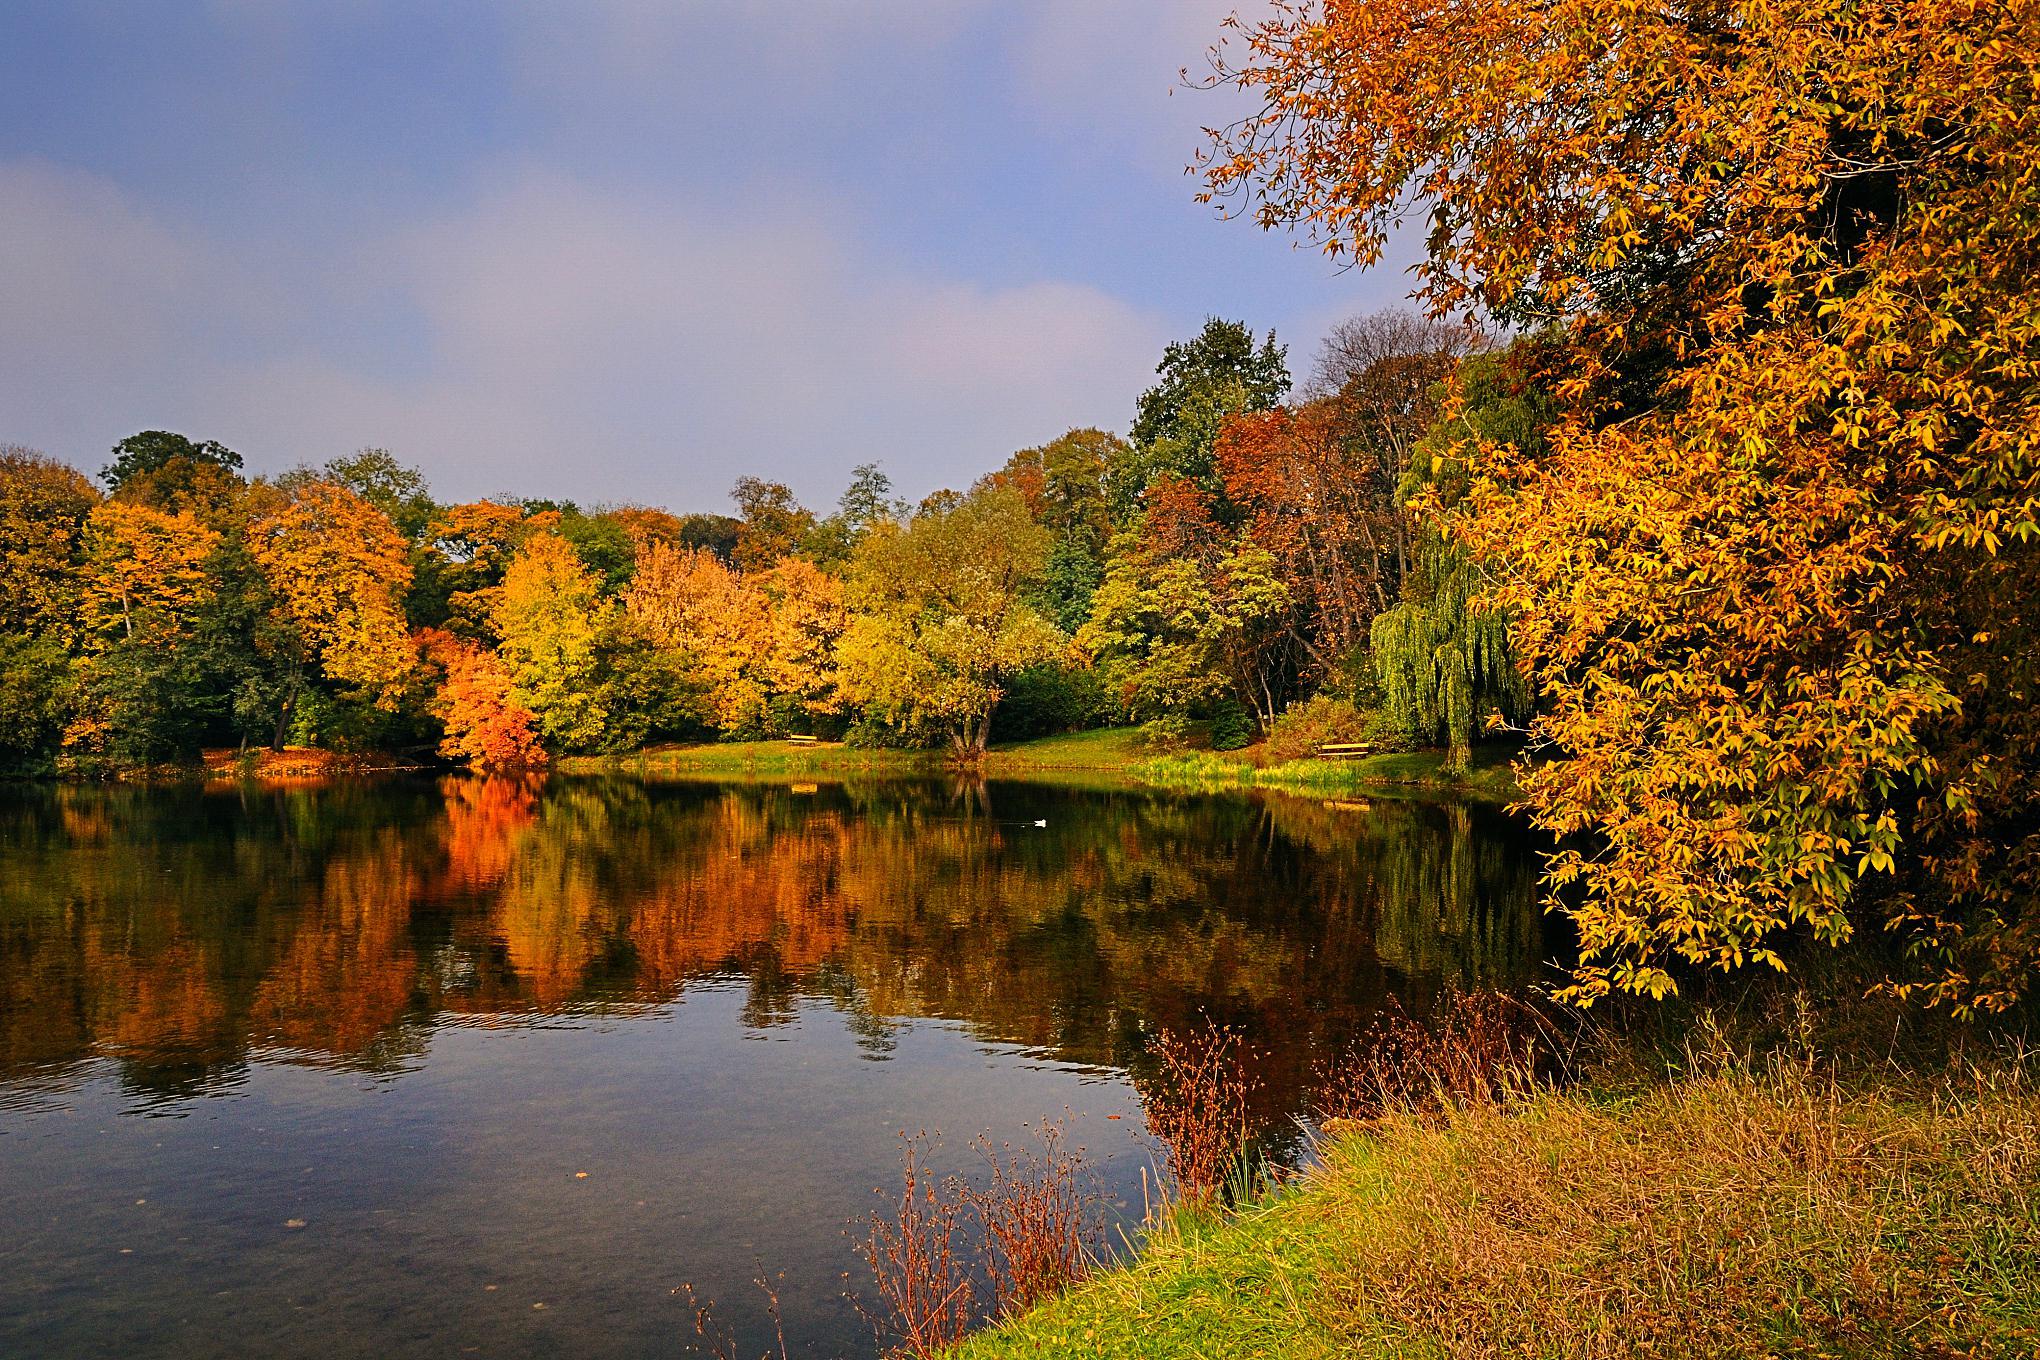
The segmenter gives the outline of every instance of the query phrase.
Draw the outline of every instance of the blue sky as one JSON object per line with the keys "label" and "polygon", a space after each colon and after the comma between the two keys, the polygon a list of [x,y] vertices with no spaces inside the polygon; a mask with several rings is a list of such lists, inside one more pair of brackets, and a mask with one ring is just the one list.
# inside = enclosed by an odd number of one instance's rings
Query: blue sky
{"label": "blue sky", "polygon": [[776,0],[559,0],[213,0],[14,2],[0,8],[0,443],[27,443],[96,471],[116,438],[152,426],[223,440],[265,472],[378,445],[423,468],[448,499],[500,492],[713,509],[745,473],[785,479],[811,505],[831,504],[856,463],[879,460],[908,494],[959,484],[1075,424],[1124,429],[1163,345],[1215,313],[1277,329],[1300,376],[1330,324],[1406,296],[1402,272],[1341,273],[1312,251],[1196,204],[1185,168],[1228,96],[1174,88],[1179,67],[1197,68],[1229,5],[1193,0]]}

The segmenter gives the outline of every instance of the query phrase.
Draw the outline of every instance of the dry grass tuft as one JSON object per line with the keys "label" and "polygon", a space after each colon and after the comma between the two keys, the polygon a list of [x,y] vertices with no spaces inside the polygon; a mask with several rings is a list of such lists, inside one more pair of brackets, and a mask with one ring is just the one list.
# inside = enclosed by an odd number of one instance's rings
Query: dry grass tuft
{"label": "dry grass tuft", "polygon": [[1568,1066],[1559,1024],[1526,1001],[1493,992],[1447,993],[1429,1024],[1420,1024],[1396,1007],[1374,1025],[1358,1047],[1335,1066],[1318,1074],[1316,1112],[1322,1121],[1368,1122],[1390,1112],[1414,1113],[1496,1102],[1531,1095]]}
{"label": "dry grass tuft", "polygon": [[1420,1341],[1448,1356],[1717,1357],[1773,1355],[1860,1357],[2040,1354],[2040,1102],[2027,1062],[1982,1067],[1909,1101],[1882,1091],[1853,1093],[1813,1059],[1691,1076],[1620,1107],[1553,1095],[1514,1109],[1478,1101],[1451,1106],[1441,1125],[1402,1115],[1378,1126],[1377,1155],[1395,1158],[1394,1195],[1367,1215],[1368,1234],[1352,1243],[1340,1293],[1384,1347]]}

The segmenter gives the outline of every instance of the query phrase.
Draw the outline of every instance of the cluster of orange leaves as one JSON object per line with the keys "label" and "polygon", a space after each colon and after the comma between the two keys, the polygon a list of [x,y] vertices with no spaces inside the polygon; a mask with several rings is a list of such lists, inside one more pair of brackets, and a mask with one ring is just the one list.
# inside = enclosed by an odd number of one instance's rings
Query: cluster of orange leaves
{"label": "cluster of orange leaves", "polygon": [[421,653],[444,673],[435,708],[445,730],[439,752],[464,761],[481,773],[506,773],[543,767],[546,757],[538,739],[533,713],[512,696],[514,680],[509,668],[495,652],[442,629],[422,629],[414,638]]}

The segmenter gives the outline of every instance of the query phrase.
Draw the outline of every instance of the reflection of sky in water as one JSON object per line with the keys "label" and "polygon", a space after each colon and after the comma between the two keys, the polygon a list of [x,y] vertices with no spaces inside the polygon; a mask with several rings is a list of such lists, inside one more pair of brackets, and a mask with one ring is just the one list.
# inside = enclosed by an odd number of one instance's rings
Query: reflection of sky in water
{"label": "reflection of sky in water", "polygon": [[1208,1014],[1243,1026],[1260,1046],[1266,1125],[1290,1129],[1312,1066],[1358,1035],[1385,994],[1425,995],[1448,980],[1520,978],[1539,952],[1528,847],[1491,813],[1379,802],[1362,817],[1312,802],[899,785],[815,790],[557,782],[539,789],[452,781],[236,795],[69,789],[19,790],[0,803],[0,1215],[0,1353],[95,1352],[162,1355],[680,1353],[692,1336],[679,1285],[716,1298],[751,1350],[764,1343],[757,1271],[777,1272],[791,1336],[858,1352],[870,1337],[840,1293],[856,1264],[845,1227],[895,1181],[900,1131],[942,1129],[944,1169],[966,1170],[980,1130],[1003,1140],[1068,1109],[1108,1188],[1137,1215],[1149,1158],[1126,1065],[1139,1069],[1142,1030]]}
{"label": "reflection of sky in water", "polygon": [[679,1353],[689,1318],[670,1291],[685,1282],[722,1301],[730,1323],[753,1329],[765,1322],[751,1277],[762,1264],[776,1273],[793,1335],[865,1347],[863,1325],[840,1295],[852,1258],[848,1226],[894,1178],[901,1129],[941,1128],[944,1171],[970,1169],[969,1136],[984,1128],[1012,1137],[1028,1122],[1080,1106],[1073,1136],[1098,1156],[1105,1184],[1138,1215],[1146,1152],[1131,1089],[1022,1052],[970,1041],[953,1022],[921,1021],[898,1030],[889,1062],[868,1064],[834,1008],[804,1004],[768,1045],[747,1043],[740,989],[713,986],[665,1009],[580,1023],[451,1028],[435,1032],[427,1060],[403,1076],[257,1059],[231,1085],[178,1101],[178,1119],[144,1119],[102,1063],[78,1070],[62,1102],[1,1120],[0,1218],[14,1226],[0,1298],[0,1352],[152,1354],[453,1354],[472,1344],[491,1355]]}

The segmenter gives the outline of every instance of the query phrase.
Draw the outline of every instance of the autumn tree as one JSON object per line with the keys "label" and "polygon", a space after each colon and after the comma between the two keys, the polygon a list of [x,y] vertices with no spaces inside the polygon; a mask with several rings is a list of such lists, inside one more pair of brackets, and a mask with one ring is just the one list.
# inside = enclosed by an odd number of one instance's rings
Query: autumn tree
{"label": "autumn tree", "polygon": [[1215,451],[1227,494],[1257,542],[1273,555],[1279,572],[1306,615],[1297,634],[1321,676],[1336,676],[1366,639],[1370,621],[1394,602],[1407,564],[1407,516],[1394,493],[1382,499],[1375,485],[1378,469],[1370,452],[1352,440],[1333,403],[1321,399],[1302,406],[1232,417],[1223,428]]}
{"label": "autumn tree", "polygon": [[1021,494],[1031,513],[1049,532],[1052,540],[1039,585],[1038,608],[1065,631],[1073,633],[1089,615],[1092,596],[1103,577],[1106,550],[1113,528],[1112,480],[1131,465],[1135,450],[1119,436],[1092,428],[1073,429],[1048,444],[1015,452],[1002,468],[983,479],[982,486],[1009,486]]}
{"label": "autumn tree", "polygon": [[153,429],[129,436],[112,447],[113,460],[100,473],[110,490],[117,492],[139,478],[152,476],[183,465],[207,465],[237,476],[242,466],[242,456],[215,440],[194,441],[180,434]]}
{"label": "autumn tree", "polygon": [[1257,347],[1252,331],[1243,323],[1212,317],[1192,340],[1169,343],[1157,368],[1158,382],[1141,395],[1131,431],[1133,453],[1114,470],[1110,485],[1115,514],[1122,523],[1130,519],[1148,485],[1163,476],[1186,479],[1214,497],[1223,492],[1214,469],[1214,452],[1220,430],[1228,418],[1239,413],[1271,410],[1291,387],[1285,348],[1276,344],[1272,330]]}
{"label": "autumn tree", "polygon": [[389,450],[365,447],[354,454],[329,460],[319,474],[326,480],[343,487],[385,516],[406,542],[420,540],[438,511],[424,473],[401,462]]}
{"label": "autumn tree", "polygon": [[546,756],[538,740],[536,716],[514,697],[515,679],[506,663],[492,650],[438,628],[419,632],[415,643],[441,677],[432,706],[444,729],[439,753],[465,762],[471,768],[482,774],[514,773],[544,765]]}
{"label": "autumn tree", "polygon": [[797,712],[809,728],[815,715],[833,714],[841,707],[838,647],[850,620],[842,581],[803,559],[783,558],[759,583],[770,621],[770,646],[766,660],[776,706],[791,716]]}
{"label": "autumn tree", "polygon": [[2033,0],[1841,0],[1652,8],[1618,0],[1430,0],[1276,6],[1217,71],[1259,106],[1217,139],[1207,183],[1270,225],[1301,224],[1341,258],[1377,261],[1390,226],[1416,208],[1432,223],[1419,281],[1436,309],[1481,308],[1520,327],[1556,327],[1554,393],[1562,407],[1540,455],[1469,436],[1470,492],[1444,524],[1476,561],[1541,701],[1532,737],[1558,758],[1525,770],[1524,796],[1539,824],[1567,837],[1550,877],[1582,940],[1576,997],[1673,990],[1677,966],[1781,965],[1791,933],[1834,942],[1881,918],[1914,958],[1898,988],[1961,1015],[2015,1006],[2040,976],[2040,639],[2040,481],[2032,434],[2040,408],[2040,185],[2030,151],[2040,133],[2040,5]]}
{"label": "autumn tree", "polygon": [[765,481],[750,475],[738,480],[730,493],[741,514],[732,556],[733,565],[745,571],[769,569],[777,561],[798,551],[817,525],[813,514],[799,505],[790,488],[781,483]]}
{"label": "autumn tree", "polygon": [[1224,699],[1243,705],[1264,730],[1289,698],[1297,670],[1295,598],[1279,574],[1276,558],[1249,534],[1228,531],[1213,518],[1209,501],[1193,483],[1172,477],[1151,488],[1150,505],[1136,528],[1120,536],[1078,641],[1091,654],[1130,712],[1162,734],[1179,735],[1191,716]]}
{"label": "autumn tree", "polygon": [[621,607],[634,633],[674,660],[700,698],[698,710],[702,723],[726,735],[763,735],[769,726],[773,637],[771,602],[743,575],[708,551],[657,543],[641,558],[636,576],[621,597]]}
{"label": "autumn tree", "polygon": [[86,517],[99,498],[89,482],[77,471],[38,452],[16,446],[0,447],[0,633],[67,632],[76,608],[79,568],[78,549]]}
{"label": "autumn tree", "polygon": [[609,604],[599,597],[598,581],[566,541],[556,534],[542,531],[528,535],[511,560],[493,599],[491,619],[501,655],[513,679],[505,700],[534,714],[541,737],[555,750],[589,749],[600,742],[608,713],[602,701],[599,649]]}
{"label": "autumn tree", "polygon": [[652,543],[674,544],[681,541],[683,522],[681,518],[661,508],[628,504],[610,507],[602,513],[604,517],[621,527],[631,543],[635,554],[641,556]]}
{"label": "autumn tree", "polygon": [[1068,655],[1070,640],[1026,602],[1026,595],[1048,552],[1048,535],[1029,513],[1022,495],[1010,488],[986,488],[950,501],[937,500],[903,525],[867,536],[852,565],[847,596],[853,612],[839,648],[840,686],[845,699],[904,732],[940,734],[960,759],[975,760],[988,746],[993,713],[1011,676],[1035,663]]}
{"label": "autumn tree", "polygon": [[410,607],[413,624],[445,627],[467,636],[488,635],[496,591],[512,557],[530,529],[523,506],[487,499],[442,507],[425,529],[427,552],[420,565]]}
{"label": "autumn tree", "polygon": [[78,752],[140,763],[181,754],[195,747],[205,716],[206,696],[200,691],[196,647],[199,616],[213,589],[206,568],[220,535],[187,512],[171,514],[138,505],[109,500],[90,509],[82,539],[81,642],[77,706],[64,732],[64,745]]}

